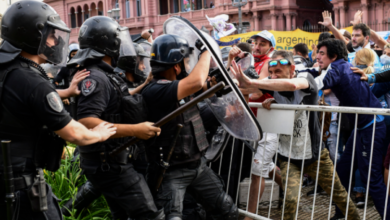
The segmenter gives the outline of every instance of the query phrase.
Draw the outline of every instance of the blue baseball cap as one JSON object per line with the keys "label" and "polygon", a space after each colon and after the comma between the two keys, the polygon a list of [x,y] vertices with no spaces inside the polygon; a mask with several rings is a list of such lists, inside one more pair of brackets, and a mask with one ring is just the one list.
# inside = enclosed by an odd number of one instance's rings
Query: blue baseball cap
{"label": "blue baseball cap", "polygon": [[266,40],[271,42],[273,48],[274,47],[276,46],[276,42],[275,38],[273,34],[265,30],[263,31],[258,33],[258,34],[251,36],[252,39],[256,39],[254,38],[259,37],[266,39]]}

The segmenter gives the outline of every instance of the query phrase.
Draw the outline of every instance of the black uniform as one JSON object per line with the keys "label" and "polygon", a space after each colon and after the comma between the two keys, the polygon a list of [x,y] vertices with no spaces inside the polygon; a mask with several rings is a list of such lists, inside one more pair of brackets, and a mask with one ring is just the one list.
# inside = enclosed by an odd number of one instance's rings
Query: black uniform
{"label": "black uniform", "polygon": [[[2,90],[0,112],[0,140],[12,140],[11,145],[11,152],[17,200],[16,204],[19,204],[19,219],[44,219],[44,215],[49,219],[63,219],[58,204],[57,199],[52,192],[50,186],[47,184],[49,209],[45,212],[33,212],[27,195],[28,189],[34,180],[36,165],[36,158],[33,153],[38,151],[41,146],[36,146],[40,143],[48,141],[48,137],[42,135],[45,126],[52,131],[56,131],[65,127],[72,119],[64,109],[60,98],[54,87],[50,82],[42,68],[37,64],[24,58],[19,57],[14,60],[6,64],[0,65],[0,75],[4,76],[3,74],[9,70]],[[0,213],[4,217],[5,210],[6,206],[3,199],[0,199]],[[0,197],[4,198],[5,195],[3,181],[0,181]],[[1,174],[3,163],[1,157],[0,160]],[[61,153],[62,149],[60,145]]]}
{"label": "black uniform", "polygon": [[[142,175],[138,174],[134,169],[129,157],[129,150],[118,156],[121,158],[112,159],[107,156],[101,157],[100,153],[104,152],[107,153],[114,148],[122,145],[128,138],[118,138],[108,140],[104,142],[91,145],[80,148],[81,162],[81,167],[90,182],[99,190],[103,193],[110,207],[114,219],[126,219],[129,217],[136,219],[154,214],[158,211],[153,202],[152,196]],[[128,93],[128,89],[123,80],[115,75],[112,67],[102,61],[96,61],[96,63],[84,66],[91,72],[89,76],[81,82],[80,87],[81,93],[78,102],[78,118],[81,119],[89,117],[99,118],[105,121],[116,123],[122,123],[120,108],[121,100],[121,95],[118,90],[120,89],[123,94]],[[122,85],[115,85],[110,77],[114,77]]]}
{"label": "black uniform", "polygon": [[[161,127],[162,131],[159,137],[154,141],[149,141],[148,154],[150,165],[148,172],[148,183],[151,188],[155,188],[156,179],[159,174],[159,164],[162,158],[165,159],[175,131],[176,125],[179,123],[184,125],[178,139],[170,162],[170,166],[165,175],[161,186],[155,198],[157,208],[163,207],[168,219],[182,219],[182,202],[186,191],[191,193],[206,209],[211,210],[211,213],[214,217],[222,219],[236,219],[235,213],[236,209],[231,198],[223,191],[223,183],[219,177],[206,165],[206,159],[203,155],[208,146],[208,143],[202,121],[197,107],[193,107],[167,124]],[[182,100],[177,100],[178,85],[179,81],[169,81],[165,79],[154,80],[141,92],[148,107],[148,116],[150,121],[157,121],[170,113],[176,109],[182,104],[189,101],[192,97],[188,97]]]}

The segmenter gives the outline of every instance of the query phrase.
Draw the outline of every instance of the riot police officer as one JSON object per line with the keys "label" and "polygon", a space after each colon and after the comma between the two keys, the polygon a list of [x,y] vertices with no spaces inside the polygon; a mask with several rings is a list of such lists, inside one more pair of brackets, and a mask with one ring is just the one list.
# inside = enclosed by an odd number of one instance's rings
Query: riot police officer
{"label": "riot police officer", "polygon": [[[12,4],[5,13],[1,22],[1,36],[4,40],[0,46],[0,140],[11,140],[11,160],[14,177],[13,181],[16,198],[14,204],[13,219],[63,219],[57,201],[53,194],[51,188],[44,182],[42,168],[53,172],[59,168],[65,140],[75,143],[81,146],[103,141],[115,133],[116,128],[111,124],[103,123],[90,130],[72,119],[64,109],[61,99],[78,93],[77,82],[82,80],[89,72],[82,71],[77,74],[69,89],[56,91],[53,85],[49,83],[47,75],[39,64],[49,62],[55,64],[64,64],[66,60],[66,50],[70,31],[53,8],[44,3],[36,1],[23,1]],[[3,218],[7,210],[4,200],[6,183],[2,181],[5,168],[3,166],[3,156],[0,152],[0,212]]]}
{"label": "riot police officer", "polygon": [[[144,59],[150,56],[144,51],[142,47],[137,44],[134,44],[136,56],[120,56],[118,59],[117,66],[114,70],[126,83],[129,89],[130,94],[140,93],[139,92],[152,78],[152,73],[148,78],[145,70],[149,69],[150,71],[150,65],[148,60]],[[76,196],[65,203],[62,208],[62,213],[66,216],[70,216],[72,208],[77,210],[77,215],[86,207],[101,196],[101,191],[95,187],[93,185],[90,181],[88,181],[79,188]],[[137,144],[138,149],[138,153],[137,160],[131,162],[137,172],[145,176],[148,163],[147,163],[144,144],[140,141]],[[76,158],[78,155],[75,154]],[[146,68],[147,65],[149,68]]]}
{"label": "riot police officer", "polygon": [[104,196],[111,210],[113,219],[125,219],[129,218],[136,219],[165,219],[164,210],[157,210],[143,176],[135,171],[132,164],[137,149],[133,146],[115,157],[110,157],[108,153],[113,149],[124,144],[130,135],[143,139],[147,139],[159,133],[160,129],[152,126],[151,122],[146,122],[138,124],[128,124],[124,114],[125,108],[123,108],[126,97],[130,96],[126,83],[114,71],[115,61],[120,56],[136,56],[135,50],[131,41],[128,28],[121,27],[114,19],[103,16],[96,16],[86,20],[80,28],[79,39],[80,49],[67,66],[75,66],[80,65],[80,69],[87,68],[90,72],[90,76],[83,80],[79,86],[81,91],[77,105],[77,116],[80,122],[87,127],[92,127],[104,121],[114,123],[118,133],[110,139],[104,142],[90,145],[80,149],[80,164],[87,178]]}
{"label": "riot police officer", "polygon": [[[150,166],[148,170],[148,182],[151,189],[155,189],[160,167],[169,151],[173,136],[176,132],[176,124],[184,125],[179,135],[167,170],[161,185],[155,197],[156,206],[164,208],[168,220],[182,220],[182,203],[185,192],[191,192],[215,219],[238,219],[238,210],[230,196],[223,191],[223,184],[219,177],[206,165],[206,158],[203,156],[208,145],[203,124],[197,107],[193,107],[163,126],[161,134],[155,141],[150,141],[147,150]],[[156,38],[152,46],[150,61],[154,78],[151,83],[146,86],[142,92],[143,97],[147,105],[149,120],[157,121],[190,100],[193,94],[207,88],[206,80],[208,76],[211,56],[208,51],[199,46],[200,53],[198,62],[188,76],[188,72],[191,68],[188,57],[194,49],[190,47],[187,40],[179,36],[166,34]]]}
{"label": "riot police officer", "polygon": [[117,73],[122,77],[127,84],[130,94],[139,93],[144,86],[148,84],[151,80],[153,76],[150,72],[150,64],[147,58],[150,57],[139,44],[133,44],[136,51],[136,57],[126,56],[120,56],[118,59],[117,67],[113,70]]}

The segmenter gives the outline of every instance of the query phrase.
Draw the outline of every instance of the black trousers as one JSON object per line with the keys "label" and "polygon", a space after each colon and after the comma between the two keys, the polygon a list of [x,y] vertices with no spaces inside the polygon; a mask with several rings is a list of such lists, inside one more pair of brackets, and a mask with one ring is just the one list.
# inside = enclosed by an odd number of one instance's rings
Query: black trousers
{"label": "black trousers", "polygon": [[[165,174],[163,181],[155,197],[155,203],[158,208],[164,208],[166,219],[170,219],[176,216],[183,220],[183,202],[186,192],[188,192],[195,197],[195,198],[209,213],[218,213],[220,207],[218,205],[218,200],[220,196],[225,194],[223,187],[223,181],[216,173],[207,166],[206,162],[206,158],[202,157],[201,161],[198,167],[190,168],[184,166],[176,168],[169,168]],[[158,174],[158,170],[156,166],[150,166],[148,174],[148,182],[151,186],[152,189],[155,184]]]}
{"label": "black trousers", "polygon": [[[29,198],[28,199],[27,189],[19,190],[14,193],[16,198],[14,204],[14,219],[17,220],[61,220],[63,219],[58,202],[58,200],[52,192],[52,190],[50,186],[46,184],[47,196],[48,210],[44,212],[35,212],[31,210],[31,206]],[[5,194],[4,189],[3,178],[0,174],[0,216],[0,220],[6,220],[7,206],[5,202]]]}
{"label": "black trousers", "polygon": [[150,215],[154,214],[158,211],[154,203],[152,195],[144,178],[144,177],[136,172],[131,164],[124,166],[112,165],[109,171],[104,172],[99,169],[96,174],[85,174],[87,178],[93,185],[95,187],[102,192],[109,206],[114,219],[127,220],[129,217],[133,219],[145,218]]}

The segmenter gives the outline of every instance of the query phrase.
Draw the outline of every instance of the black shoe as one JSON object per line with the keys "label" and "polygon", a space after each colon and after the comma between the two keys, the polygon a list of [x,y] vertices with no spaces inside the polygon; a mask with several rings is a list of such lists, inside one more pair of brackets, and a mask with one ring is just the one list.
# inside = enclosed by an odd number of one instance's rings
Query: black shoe
{"label": "black shoe", "polygon": [[310,178],[312,177],[306,176],[308,177],[304,176],[303,179],[302,188],[309,186],[314,184],[314,181]]}
{"label": "black shoe", "polygon": [[332,220],[345,220],[345,216],[341,214],[339,216],[337,213],[331,218],[329,219]]}
{"label": "black shoe", "polygon": [[364,208],[365,204],[365,197],[356,197],[355,200],[356,206],[359,208]]}
{"label": "black shoe", "polygon": [[[323,195],[326,195],[326,193],[318,184],[317,189],[317,191],[316,195],[321,195],[319,194]],[[307,196],[314,196],[314,191],[315,189],[312,190],[307,193]]]}

